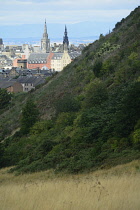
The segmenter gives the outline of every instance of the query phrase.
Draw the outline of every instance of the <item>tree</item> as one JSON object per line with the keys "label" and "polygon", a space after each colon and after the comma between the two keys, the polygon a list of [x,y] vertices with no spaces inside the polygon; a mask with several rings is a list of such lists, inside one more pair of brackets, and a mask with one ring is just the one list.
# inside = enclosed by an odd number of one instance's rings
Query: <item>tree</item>
{"label": "tree", "polygon": [[102,68],[102,66],[103,64],[101,60],[96,60],[93,67],[93,71],[96,77],[100,77],[100,72]]}
{"label": "tree", "polygon": [[95,80],[93,81],[95,82],[92,82],[87,86],[85,98],[84,105],[84,107],[90,108],[95,106],[99,106],[108,99],[108,94],[107,89],[103,83],[103,82],[98,79],[97,79]]}
{"label": "tree", "polygon": [[140,90],[140,82],[135,82],[131,84],[123,91],[122,90],[123,95],[122,96],[116,112],[115,115],[114,120],[115,130],[116,134],[120,136],[121,137],[127,137],[134,129],[134,127],[137,122],[140,118],[140,96],[139,98]]}
{"label": "tree", "polygon": [[22,110],[21,125],[21,130],[23,134],[25,134],[29,133],[30,129],[35,123],[36,122],[38,121],[39,116],[39,112],[36,105],[32,99],[28,99],[25,105]]}
{"label": "tree", "polygon": [[68,94],[66,95],[61,99],[58,100],[55,104],[56,114],[58,114],[62,112],[77,112],[80,108],[80,104],[78,100],[72,96]]}
{"label": "tree", "polygon": [[11,94],[7,92],[8,91],[4,89],[0,89],[0,109],[2,109],[6,107],[9,103],[11,99]]}

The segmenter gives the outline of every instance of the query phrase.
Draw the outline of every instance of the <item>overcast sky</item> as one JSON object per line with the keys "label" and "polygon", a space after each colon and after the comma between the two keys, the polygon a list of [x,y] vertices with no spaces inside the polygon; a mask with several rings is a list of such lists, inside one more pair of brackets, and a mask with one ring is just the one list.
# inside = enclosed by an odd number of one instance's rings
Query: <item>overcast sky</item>
{"label": "overcast sky", "polygon": [[47,23],[54,23],[71,24],[75,23],[88,21],[97,22],[117,22],[129,15],[131,11],[135,9],[140,4],[140,0],[0,0],[0,25],[7,25],[30,24],[40,24],[44,23],[45,17]]}

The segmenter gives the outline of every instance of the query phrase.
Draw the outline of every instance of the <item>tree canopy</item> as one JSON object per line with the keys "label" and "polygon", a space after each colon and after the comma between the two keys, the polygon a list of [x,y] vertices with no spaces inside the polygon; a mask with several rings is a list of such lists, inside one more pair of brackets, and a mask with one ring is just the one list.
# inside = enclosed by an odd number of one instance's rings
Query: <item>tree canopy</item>
{"label": "tree canopy", "polygon": [[7,92],[8,91],[4,89],[0,89],[0,109],[2,109],[6,107],[9,103],[11,99],[11,94]]}
{"label": "tree canopy", "polygon": [[22,110],[21,125],[21,131],[26,134],[29,133],[30,129],[35,123],[36,122],[38,121],[39,117],[39,112],[37,107],[33,100],[34,99],[28,99],[25,105]]}

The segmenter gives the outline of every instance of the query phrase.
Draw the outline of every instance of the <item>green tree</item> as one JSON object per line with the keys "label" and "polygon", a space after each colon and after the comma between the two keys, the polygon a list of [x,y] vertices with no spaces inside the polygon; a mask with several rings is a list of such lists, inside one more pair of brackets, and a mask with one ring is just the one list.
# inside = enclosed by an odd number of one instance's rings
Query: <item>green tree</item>
{"label": "green tree", "polygon": [[68,94],[66,95],[61,99],[58,100],[55,104],[56,114],[58,114],[62,112],[77,112],[80,108],[80,103],[77,99],[72,96]]}
{"label": "green tree", "polygon": [[89,108],[93,107],[94,106],[99,106],[108,99],[108,93],[106,88],[102,81],[98,80],[100,79],[95,79],[97,80],[94,80],[94,82],[92,82],[87,86],[86,91],[85,99],[84,103],[84,107]]}
{"label": "green tree", "polygon": [[93,71],[96,77],[100,77],[100,72],[102,68],[102,66],[103,64],[101,60],[96,60],[93,67]]}
{"label": "green tree", "polygon": [[137,122],[140,118],[140,96],[139,98],[140,90],[140,82],[135,82],[131,84],[123,91],[122,90],[123,95],[122,96],[116,112],[114,118],[115,132],[121,137],[127,137],[134,129],[134,127]]}
{"label": "green tree", "polygon": [[21,125],[21,129],[22,133],[26,134],[29,133],[30,129],[35,123],[36,122],[38,121],[39,116],[39,112],[36,105],[32,99],[28,99],[25,105],[22,110]]}
{"label": "green tree", "polygon": [[101,75],[109,75],[109,73],[113,72],[113,66],[110,60],[107,60],[103,63],[101,71]]}
{"label": "green tree", "polygon": [[7,92],[8,91],[4,89],[0,89],[0,109],[2,109],[8,105],[11,99],[11,94]]}

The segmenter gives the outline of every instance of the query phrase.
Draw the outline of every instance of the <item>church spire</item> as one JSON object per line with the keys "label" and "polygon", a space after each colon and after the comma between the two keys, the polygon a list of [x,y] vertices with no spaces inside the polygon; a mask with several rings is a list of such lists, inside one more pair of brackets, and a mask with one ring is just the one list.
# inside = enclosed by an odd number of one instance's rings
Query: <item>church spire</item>
{"label": "church spire", "polygon": [[44,31],[43,36],[44,38],[48,38],[47,30],[46,19],[45,20]]}
{"label": "church spire", "polygon": [[65,24],[65,33],[67,36],[67,28]]}
{"label": "church spire", "polygon": [[67,32],[67,28],[65,24],[65,30],[63,40],[63,50],[68,50],[69,46],[69,42]]}
{"label": "church spire", "polygon": [[47,27],[46,22],[46,18],[45,20],[44,29],[43,38],[41,40],[41,48],[42,52],[44,52],[45,53],[50,51],[50,39],[48,38]]}

